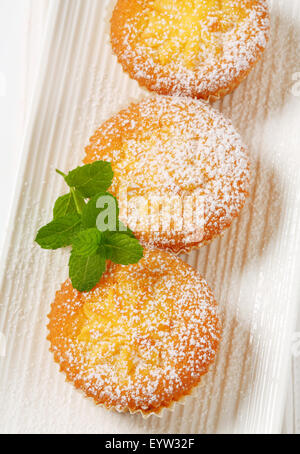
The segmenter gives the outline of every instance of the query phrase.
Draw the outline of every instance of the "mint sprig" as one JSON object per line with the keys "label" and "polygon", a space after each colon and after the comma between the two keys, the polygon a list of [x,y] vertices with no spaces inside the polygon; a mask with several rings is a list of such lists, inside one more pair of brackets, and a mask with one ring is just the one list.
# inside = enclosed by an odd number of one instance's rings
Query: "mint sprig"
{"label": "mint sprig", "polygon": [[[115,263],[125,265],[137,263],[143,256],[143,249],[131,230],[127,228],[119,219],[119,209],[117,199],[107,191],[112,184],[113,174],[111,163],[102,161],[76,168],[67,174],[57,170],[70,188],[69,192],[56,200],[53,211],[53,220],[38,231],[35,241],[44,249],[56,249],[68,246],[73,246],[69,262],[69,274],[73,287],[82,292],[90,291],[98,283],[106,269],[106,261],[109,260]],[[110,225],[114,226],[110,230],[104,221],[108,204],[114,207],[114,218]],[[99,216],[102,216],[99,224]]]}

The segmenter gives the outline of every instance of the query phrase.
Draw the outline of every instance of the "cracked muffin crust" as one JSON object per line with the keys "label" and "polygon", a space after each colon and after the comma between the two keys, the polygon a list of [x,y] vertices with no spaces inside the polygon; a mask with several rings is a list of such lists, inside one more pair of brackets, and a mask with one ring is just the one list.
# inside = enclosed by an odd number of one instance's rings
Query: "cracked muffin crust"
{"label": "cracked muffin crust", "polygon": [[100,405],[120,411],[141,412],[145,415],[152,413],[158,413],[190,393],[199,382],[214,361],[219,343],[221,329],[214,298],[204,279],[191,267],[175,256],[162,251],[146,250],[144,257],[138,264],[127,266],[110,264],[107,271],[97,286],[90,292],[84,294],[74,290],[69,280],[65,282],[57,293],[49,317],[49,339],[54,357],[69,381]]}
{"label": "cracked muffin crust", "polygon": [[267,0],[118,0],[111,19],[111,40],[112,48],[123,68],[131,77],[150,90],[162,94],[182,95],[205,99],[218,98],[232,91],[247,75],[260,58],[267,44],[269,33],[269,14]]}
{"label": "cracked muffin crust", "polygon": [[234,218],[238,216],[247,199],[250,177],[250,164],[240,137],[234,129],[231,123],[209,106],[197,100],[180,97],[157,97],[144,100],[123,110],[104,123],[91,138],[86,150],[85,164],[103,160],[111,162],[114,173],[113,183],[110,190],[119,199],[121,220],[132,230],[143,245],[163,249],[174,253],[187,252],[206,244],[230,226]]}

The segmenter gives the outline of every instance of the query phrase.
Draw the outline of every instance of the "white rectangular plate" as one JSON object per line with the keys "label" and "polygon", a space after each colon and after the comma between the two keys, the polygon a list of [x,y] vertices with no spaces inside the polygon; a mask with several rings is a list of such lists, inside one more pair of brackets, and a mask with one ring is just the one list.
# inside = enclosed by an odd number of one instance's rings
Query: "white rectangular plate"
{"label": "white rectangular plate", "polygon": [[43,61],[29,128],[10,227],[3,263],[0,328],[2,348],[6,337],[6,354],[0,358],[0,432],[89,433],[269,433],[280,431],[282,421],[291,349],[290,343],[295,327],[299,294],[300,246],[300,133],[300,88],[295,81],[299,68],[300,5],[298,0],[277,0],[272,3],[272,39],[262,61],[234,94],[215,104],[237,127],[249,148],[253,164],[253,183],[250,199],[241,216],[222,238],[185,258],[206,277],[220,303],[224,325],[223,341],[216,365],[196,397],[188,398],[185,406],[178,406],[173,413],[166,413],[161,420],[155,417],[144,420],[139,416],[120,415],[97,407],[66,382],[48,351],[47,332],[47,314],[56,290],[67,276],[67,251],[49,253],[40,249],[33,242],[38,227],[50,220],[52,203],[66,189],[53,170],[57,167],[67,170],[80,164],[90,135],[101,122],[133,99],[149,95],[123,73],[110,49],[106,23],[109,0],[52,0]]}

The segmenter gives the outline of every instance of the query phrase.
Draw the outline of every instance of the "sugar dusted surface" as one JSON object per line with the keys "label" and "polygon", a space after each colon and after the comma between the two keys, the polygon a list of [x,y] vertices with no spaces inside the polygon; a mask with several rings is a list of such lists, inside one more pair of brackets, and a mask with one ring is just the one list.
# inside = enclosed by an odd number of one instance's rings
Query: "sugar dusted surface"
{"label": "sugar dusted surface", "polygon": [[118,0],[111,22],[111,40],[113,49],[123,67],[131,76],[149,89],[162,94],[182,94],[206,99],[212,96],[218,97],[231,91],[243,80],[260,57],[267,44],[269,32],[269,22],[268,5],[266,0],[207,0],[203,1],[193,0]]}
{"label": "sugar dusted surface", "polygon": [[70,281],[65,283],[57,294],[50,314],[49,337],[55,360],[59,362],[68,379],[98,403],[122,411],[158,412],[183,396],[190,393],[193,387],[197,385],[215,358],[220,336],[220,325],[214,298],[204,279],[188,265],[168,253],[156,251],[145,251],[145,256],[138,264],[127,267],[111,264],[109,269],[96,288],[89,293],[81,294],[72,288]]}
{"label": "sugar dusted surface", "polygon": [[[300,0],[275,0],[271,2],[272,39],[262,60],[249,77],[233,94],[214,106],[231,119],[247,144],[253,164],[253,184],[247,204],[241,215],[223,237],[183,258],[203,275],[213,289],[221,310],[223,323],[222,340],[216,364],[212,366],[196,396],[185,398],[185,405],[176,405],[173,412],[165,412],[162,418],[152,417],[145,420],[139,415],[123,415],[97,407],[91,399],[86,399],[67,382],[48,350],[46,318],[60,282],[67,278],[69,251],[44,251],[32,243],[36,230],[51,219],[53,203],[67,189],[55,172],[56,167],[66,171],[80,165],[89,137],[102,122],[143,94],[135,81],[129,79],[111,53],[104,23],[108,1],[89,2],[81,0],[74,2],[61,2],[53,39],[49,37],[53,54],[47,62],[47,73],[26,162],[22,162],[24,175],[20,182],[22,189],[16,199],[16,215],[9,226],[13,228],[7,259],[1,258],[4,271],[1,289],[0,330],[7,338],[6,357],[0,357],[0,424],[2,433],[21,433],[152,434],[279,433],[282,425],[286,373],[289,369],[290,351],[290,337],[296,328],[293,324],[297,317],[300,245],[299,176],[299,98],[291,94],[293,82],[291,78],[300,55]],[[70,42],[70,32],[75,38],[71,45],[62,50],[62,42]]]}
{"label": "sugar dusted surface", "polygon": [[[111,190],[118,196],[122,214],[125,203],[129,208],[122,219],[137,235],[144,244],[170,250],[176,252],[205,244],[224,231],[241,211],[247,197],[250,177],[249,161],[240,137],[230,122],[219,113],[200,101],[176,97],[158,97],[144,100],[122,111],[103,124],[90,139],[90,144],[86,149],[85,163],[103,159],[111,162],[114,172],[114,180]],[[145,213],[139,212],[139,224],[134,223],[137,209],[134,197],[143,196],[151,201],[156,195],[166,201],[177,195],[184,201],[190,194],[197,195],[203,206],[203,211],[195,209],[192,232],[178,229],[178,217],[183,217],[180,211],[173,213],[173,221],[167,229],[162,227],[164,219],[162,215],[159,229],[153,221],[153,214],[149,207]],[[203,236],[196,242],[194,235],[199,228],[203,228]],[[126,189],[126,200],[124,201],[120,191]],[[130,211],[130,199],[134,201]]]}

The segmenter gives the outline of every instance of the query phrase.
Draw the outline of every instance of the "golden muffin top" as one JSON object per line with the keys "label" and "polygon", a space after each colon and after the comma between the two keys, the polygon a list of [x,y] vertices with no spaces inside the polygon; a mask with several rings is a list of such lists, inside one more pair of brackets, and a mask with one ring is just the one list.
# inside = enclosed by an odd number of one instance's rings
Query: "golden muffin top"
{"label": "golden muffin top", "polygon": [[208,0],[199,2],[194,0],[157,0],[150,2],[148,15],[144,17],[143,31],[136,43],[154,50],[153,56],[159,63],[164,64],[170,63],[175,60],[181,63],[187,68],[192,69],[209,55],[217,57],[223,53],[223,34],[233,29],[235,24],[239,24],[246,18],[250,11],[250,2],[226,0]]}
{"label": "golden muffin top", "polygon": [[162,94],[185,94],[206,99],[211,95],[222,95],[221,90],[230,91],[245,75],[257,60],[266,46],[269,28],[268,6],[266,0],[118,0],[111,22],[111,38],[113,49],[124,68],[143,85]]}
{"label": "golden muffin top", "polygon": [[248,194],[249,178],[249,161],[239,136],[230,123],[220,114],[203,103],[190,99],[171,97],[161,97],[143,100],[140,104],[134,104],[113,117],[101,126],[92,137],[86,151],[85,163],[101,160],[110,161],[114,172],[114,178],[111,190],[118,198],[120,206],[120,216],[123,222],[130,227],[144,244],[177,252],[204,244],[223,231],[239,213]]}
{"label": "golden muffin top", "polygon": [[81,294],[73,289],[68,280],[57,294],[50,313],[49,338],[56,360],[72,382],[98,403],[124,411],[156,412],[169,405],[191,391],[214,360],[219,343],[220,329],[216,306],[213,296],[204,279],[189,266],[172,255],[164,252],[146,250],[144,258],[137,264],[126,267],[112,264],[95,289],[90,292]]}

